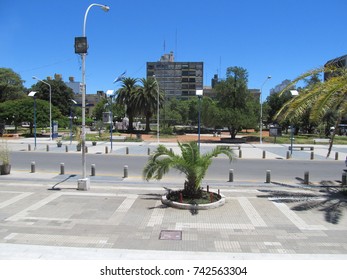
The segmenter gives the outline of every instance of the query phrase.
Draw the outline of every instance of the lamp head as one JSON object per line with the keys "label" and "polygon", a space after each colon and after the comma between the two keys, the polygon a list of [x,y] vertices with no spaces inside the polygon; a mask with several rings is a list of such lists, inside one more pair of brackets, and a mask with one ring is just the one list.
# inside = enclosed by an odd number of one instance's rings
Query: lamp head
{"label": "lamp head", "polygon": [[202,97],[203,93],[203,90],[196,90],[196,96],[201,97]]}
{"label": "lamp head", "polygon": [[106,93],[107,96],[112,96],[114,94],[114,90],[107,90]]}
{"label": "lamp head", "polygon": [[273,77],[269,76],[268,75],[267,79],[271,79]]}
{"label": "lamp head", "polygon": [[110,7],[106,5],[104,5],[101,7],[103,11],[108,12],[110,9]]}

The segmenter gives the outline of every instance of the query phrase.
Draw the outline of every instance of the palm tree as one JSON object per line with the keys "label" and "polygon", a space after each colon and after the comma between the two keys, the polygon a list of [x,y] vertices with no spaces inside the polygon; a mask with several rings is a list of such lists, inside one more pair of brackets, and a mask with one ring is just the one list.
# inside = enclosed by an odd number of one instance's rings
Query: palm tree
{"label": "palm tree", "polygon": [[157,82],[154,78],[150,78],[146,79],[144,78],[140,80],[142,84],[138,89],[135,102],[136,106],[139,110],[146,118],[146,126],[145,131],[148,132],[150,131],[150,119],[157,110],[158,102],[158,96],[159,98],[159,107],[162,104],[164,99],[162,93],[159,92],[159,87]]}
{"label": "palm tree", "polygon": [[122,86],[117,92],[116,102],[121,105],[127,106],[126,107],[126,113],[129,119],[129,125],[128,130],[132,131],[133,129],[133,124],[134,114],[136,113],[137,109],[134,102],[136,96],[137,90],[137,83],[138,79],[134,78],[131,78],[127,77],[129,78],[124,78],[122,81]]}
{"label": "palm tree", "polygon": [[275,117],[281,120],[294,120],[302,116],[306,111],[310,110],[310,120],[313,122],[317,122],[322,120],[325,114],[332,111],[336,113],[337,117],[335,123],[335,129],[331,139],[327,157],[329,157],[333,143],[335,134],[339,124],[340,124],[342,117],[346,115],[347,111],[347,68],[342,68],[330,67],[328,68],[321,68],[307,72],[293,80],[280,94],[283,94],[289,87],[294,85],[300,81],[304,80],[308,77],[324,71],[333,73],[332,77],[322,83],[316,83],[307,89],[301,91],[299,95],[288,101],[280,110]]}
{"label": "palm tree", "polygon": [[234,155],[232,150],[225,146],[218,146],[208,153],[201,155],[199,151],[198,144],[195,142],[184,143],[182,144],[178,142],[179,147],[181,151],[181,155],[175,154],[172,150],[168,149],[163,145],[159,145],[157,149],[150,157],[143,171],[143,175],[144,179],[149,180],[153,178],[158,180],[162,179],[163,175],[169,172],[170,168],[173,168],[186,175],[186,180],[184,184],[184,189],[182,193],[186,197],[194,199],[202,197],[202,192],[201,183],[212,161],[212,157],[216,157],[220,154],[225,154],[231,161]]}

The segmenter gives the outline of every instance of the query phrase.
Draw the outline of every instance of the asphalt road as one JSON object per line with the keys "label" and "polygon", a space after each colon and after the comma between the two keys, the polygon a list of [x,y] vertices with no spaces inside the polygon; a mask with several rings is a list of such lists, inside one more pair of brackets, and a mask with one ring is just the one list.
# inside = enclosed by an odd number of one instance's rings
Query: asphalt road
{"label": "asphalt road", "polygon": [[[310,175],[310,181],[314,182],[329,181],[337,181],[341,180],[343,171],[345,167],[341,161],[299,160],[269,159],[237,159],[231,163],[225,158],[220,157],[214,159],[207,173],[205,178],[209,180],[214,180],[229,181],[229,169],[233,169],[234,181],[253,181],[264,182],[266,177],[266,171],[271,169],[271,180],[277,182],[298,182],[304,178],[304,174],[307,170]],[[13,170],[26,171],[30,172],[31,163],[34,161],[36,165],[36,172],[56,172],[58,175],[60,171],[60,164],[64,163],[66,174],[80,174],[82,169],[81,155],[74,153],[43,153],[21,152],[12,152],[12,166]],[[87,174],[90,174],[91,164],[96,164],[96,176],[110,176],[123,177],[124,165],[128,165],[129,177],[141,177],[143,168],[149,156],[144,155],[87,154]],[[178,173],[171,170],[167,177],[177,179]]]}

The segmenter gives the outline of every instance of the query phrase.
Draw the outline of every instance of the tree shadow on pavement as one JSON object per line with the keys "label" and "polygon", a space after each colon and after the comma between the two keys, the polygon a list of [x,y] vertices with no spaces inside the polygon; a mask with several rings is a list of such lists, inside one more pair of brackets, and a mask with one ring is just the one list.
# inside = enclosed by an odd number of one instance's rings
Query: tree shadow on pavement
{"label": "tree shadow on pavement", "polygon": [[292,191],[280,190],[259,190],[259,191],[267,194],[257,196],[260,197],[267,198],[272,201],[278,203],[293,203],[297,204],[290,208],[295,211],[307,211],[313,209],[317,209],[320,211],[324,212],[324,216],[326,221],[333,224],[338,224],[340,220],[347,205],[347,189],[339,186],[333,186],[324,186],[319,188],[319,192],[313,192],[309,190]]}

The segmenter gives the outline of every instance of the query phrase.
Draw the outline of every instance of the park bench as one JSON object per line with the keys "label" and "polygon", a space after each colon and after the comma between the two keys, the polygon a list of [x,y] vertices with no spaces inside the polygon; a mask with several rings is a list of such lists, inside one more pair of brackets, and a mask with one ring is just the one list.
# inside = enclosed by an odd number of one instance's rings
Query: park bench
{"label": "park bench", "polygon": [[[312,146],[301,146],[295,145],[294,147],[293,145],[293,150],[296,149],[301,150],[308,149],[312,151],[314,150],[314,147]],[[291,146],[289,146],[288,149],[291,150]]]}
{"label": "park bench", "polygon": [[126,141],[124,140],[126,140],[126,136],[112,136],[112,142]]}
{"label": "park bench", "polygon": [[217,147],[228,147],[233,150],[240,150],[241,148],[241,146],[239,145],[230,145],[227,144],[223,145],[217,145]]}
{"label": "park bench", "polygon": [[330,143],[330,139],[314,139],[313,142],[314,140],[314,144],[321,143]]}

